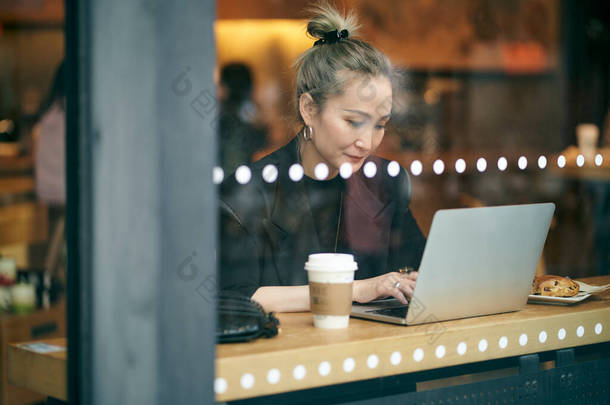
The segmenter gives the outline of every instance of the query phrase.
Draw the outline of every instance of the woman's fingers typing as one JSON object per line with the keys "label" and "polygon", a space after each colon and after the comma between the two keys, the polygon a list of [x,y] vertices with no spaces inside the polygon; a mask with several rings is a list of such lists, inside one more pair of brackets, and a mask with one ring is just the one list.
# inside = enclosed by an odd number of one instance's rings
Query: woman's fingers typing
{"label": "woman's fingers typing", "polygon": [[409,301],[403,293],[403,292],[397,289],[396,290],[391,292],[390,296],[394,297],[395,298],[403,304],[407,305]]}
{"label": "woman's fingers typing", "polygon": [[386,292],[387,296],[391,296],[399,300],[402,304],[407,304],[410,298],[412,297],[415,284],[415,280],[412,279],[406,275],[394,272],[395,273],[388,273],[386,276],[389,283],[383,283],[386,287]]}
{"label": "woman's fingers typing", "polygon": [[407,304],[412,296],[415,283],[413,280],[407,280],[401,280],[397,288],[394,288],[392,295],[404,304]]}
{"label": "woman's fingers typing", "polygon": [[401,283],[399,287],[403,294],[410,300],[413,295],[413,293],[415,286],[415,281],[413,280],[408,279]]}
{"label": "woman's fingers typing", "polygon": [[404,304],[407,304],[413,295],[417,277],[417,272],[407,273],[391,272],[380,276],[364,280],[357,280],[358,286],[355,290],[357,292],[353,299],[359,302],[369,302],[373,300],[392,296]]}

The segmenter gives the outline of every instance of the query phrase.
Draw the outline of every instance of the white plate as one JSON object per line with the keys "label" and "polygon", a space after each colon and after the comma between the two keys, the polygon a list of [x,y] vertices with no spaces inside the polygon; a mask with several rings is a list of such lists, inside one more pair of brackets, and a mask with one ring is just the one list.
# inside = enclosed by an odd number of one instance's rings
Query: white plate
{"label": "white plate", "polygon": [[593,294],[602,292],[610,289],[610,284],[599,286],[593,286],[577,280],[573,280],[579,284],[580,292],[576,295],[572,297],[556,297],[536,295],[528,295],[528,303],[538,303],[562,305],[571,305],[585,300]]}
{"label": "white plate", "polygon": [[580,291],[578,294],[572,297],[557,297],[537,295],[528,295],[528,303],[541,303],[548,304],[565,305],[569,305],[577,303],[589,298],[592,294],[588,292],[584,291]]}

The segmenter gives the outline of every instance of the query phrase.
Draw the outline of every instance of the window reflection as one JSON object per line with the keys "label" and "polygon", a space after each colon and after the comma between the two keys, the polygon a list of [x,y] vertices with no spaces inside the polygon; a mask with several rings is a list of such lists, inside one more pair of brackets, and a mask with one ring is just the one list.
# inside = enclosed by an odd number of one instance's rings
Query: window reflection
{"label": "window reflection", "polygon": [[[561,22],[569,18],[570,9],[562,9],[557,1],[542,0],[534,2],[517,1],[510,7],[487,2],[454,2],[448,8],[438,2],[406,2],[390,10],[388,5],[370,1],[360,2],[357,9],[362,17],[362,37],[387,53],[398,73],[392,97],[392,115],[376,154],[392,164],[368,161],[355,171],[351,165],[336,167],[345,189],[356,179],[400,178],[403,172],[409,176],[410,211],[425,236],[437,209],[553,201],[558,207],[538,271],[575,277],[606,273],[608,266],[609,239],[603,225],[609,221],[608,198],[608,96],[595,94],[595,108],[586,110],[591,103],[582,99],[589,85],[586,80],[564,76],[563,72],[577,65],[581,73],[596,70],[597,63],[607,66],[594,51],[587,61],[579,61],[562,37],[573,35]],[[269,128],[268,148],[253,155],[255,161],[286,145],[301,129],[294,100],[294,73],[291,64],[300,53],[312,48],[312,42],[303,35],[304,20],[295,19],[301,6],[280,6],[268,13],[274,20],[267,20],[261,10],[254,19],[239,20],[243,13],[231,14],[230,7],[224,7],[217,25],[220,64],[237,59],[247,61],[260,79],[253,91],[253,97],[259,101],[262,119]],[[275,186],[287,177],[297,188],[302,183],[311,188],[310,179],[321,181],[334,172],[332,167],[316,167],[312,176],[307,176],[307,167],[296,161],[287,166],[278,165],[272,181],[267,181],[270,172],[252,173],[253,182],[257,175]],[[589,160],[579,148],[576,136],[577,123],[595,122],[600,134]],[[317,190],[314,204],[320,211],[337,205],[333,194]],[[272,227],[267,238],[282,241],[286,230]],[[597,49],[600,40],[588,38],[582,45]],[[308,201],[300,200],[295,206],[311,205],[311,195]],[[364,235],[372,231],[358,228],[354,235]],[[598,74],[599,81],[607,83],[609,77]],[[350,116],[354,128],[362,123]],[[330,214],[325,221],[335,227]],[[302,224],[303,218],[292,218],[293,222]],[[234,193],[254,194],[252,189]],[[305,215],[295,209],[291,216]],[[358,246],[358,237],[350,244]]]}

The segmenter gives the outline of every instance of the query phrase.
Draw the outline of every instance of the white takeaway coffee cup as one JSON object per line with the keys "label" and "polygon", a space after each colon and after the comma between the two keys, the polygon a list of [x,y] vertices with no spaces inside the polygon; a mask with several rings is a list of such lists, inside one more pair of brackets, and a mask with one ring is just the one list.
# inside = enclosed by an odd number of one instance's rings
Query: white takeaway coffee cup
{"label": "white takeaway coffee cup", "polygon": [[352,254],[320,253],[309,255],[308,260],[305,264],[305,269],[308,274],[310,297],[310,306],[315,327],[327,329],[339,329],[348,327],[352,301],[352,289],[354,278],[354,273],[358,267]]}
{"label": "white takeaway coffee cup", "polygon": [[599,131],[598,127],[594,124],[579,124],[576,129],[578,146],[580,152],[584,157],[586,163],[591,164],[593,161],[597,148],[597,143],[599,135]]}

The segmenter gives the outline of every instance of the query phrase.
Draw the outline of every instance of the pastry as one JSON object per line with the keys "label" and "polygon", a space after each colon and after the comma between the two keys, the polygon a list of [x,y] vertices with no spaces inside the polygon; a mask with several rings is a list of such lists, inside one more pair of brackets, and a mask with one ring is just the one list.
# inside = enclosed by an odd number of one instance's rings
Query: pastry
{"label": "pastry", "polygon": [[531,294],[535,294],[544,296],[563,297],[571,297],[577,295],[580,289],[578,283],[568,278],[559,276],[549,275],[543,276],[536,276],[532,284]]}

